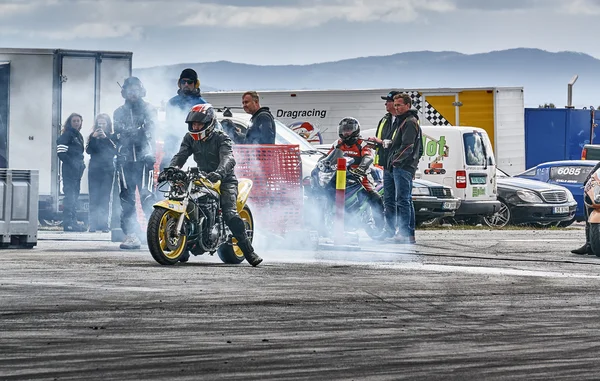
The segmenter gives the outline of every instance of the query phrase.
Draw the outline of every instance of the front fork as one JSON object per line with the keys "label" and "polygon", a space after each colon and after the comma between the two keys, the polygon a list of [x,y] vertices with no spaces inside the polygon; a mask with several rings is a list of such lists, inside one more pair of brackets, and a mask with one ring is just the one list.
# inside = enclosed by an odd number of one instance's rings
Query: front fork
{"label": "front fork", "polygon": [[183,208],[183,212],[180,216],[177,224],[177,228],[176,230],[177,238],[181,236],[183,232],[183,225],[187,209],[189,202],[189,196],[193,186],[194,185],[192,181],[190,181],[186,195],[186,196],[182,202]]}

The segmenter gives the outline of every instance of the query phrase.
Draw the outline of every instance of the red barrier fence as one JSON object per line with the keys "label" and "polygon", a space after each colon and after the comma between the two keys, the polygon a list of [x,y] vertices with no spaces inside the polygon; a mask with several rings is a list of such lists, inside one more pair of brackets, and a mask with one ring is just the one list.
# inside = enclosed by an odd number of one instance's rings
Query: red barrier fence
{"label": "red barrier fence", "polygon": [[[249,204],[253,212],[257,230],[262,230],[281,235],[290,231],[303,229],[303,193],[301,183],[302,166],[299,146],[295,145],[234,145],[234,154],[236,162],[235,172],[238,179],[245,178],[252,180],[253,184],[249,199]],[[143,231],[146,229],[146,219],[142,210],[138,192],[136,192],[137,217]],[[154,169],[155,183],[156,184],[159,171],[159,165],[163,156],[162,145],[157,144],[157,155]]]}
{"label": "red barrier fence", "polygon": [[236,161],[235,173],[238,178],[247,178],[253,180],[253,187],[250,194],[249,202],[257,224],[257,231],[263,230],[282,235],[287,232],[303,229],[303,193],[301,184],[302,166],[299,145],[234,145],[234,153]]}

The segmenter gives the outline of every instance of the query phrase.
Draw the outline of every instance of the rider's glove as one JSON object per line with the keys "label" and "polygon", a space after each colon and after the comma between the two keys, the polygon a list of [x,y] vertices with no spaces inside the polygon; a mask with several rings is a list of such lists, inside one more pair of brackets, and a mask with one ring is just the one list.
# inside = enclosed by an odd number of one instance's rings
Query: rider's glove
{"label": "rider's glove", "polygon": [[356,176],[360,178],[362,178],[366,176],[366,172],[363,169],[359,168],[353,168],[355,169],[350,169],[349,171]]}
{"label": "rider's glove", "polygon": [[217,172],[211,172],[207,174],[206,177],[210,182],[215,183],[218,181],[222,180],[222,176]]}
{"label": "rider's glove", "polygon": [[166,168],[161,172],[160,173],[158,177],[157,180],[160,183],[167,181],[167,168]]}

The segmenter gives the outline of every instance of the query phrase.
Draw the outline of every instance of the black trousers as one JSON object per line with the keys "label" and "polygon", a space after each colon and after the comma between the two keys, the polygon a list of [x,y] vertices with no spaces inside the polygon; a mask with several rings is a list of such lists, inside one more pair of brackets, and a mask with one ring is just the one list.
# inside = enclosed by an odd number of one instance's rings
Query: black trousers
{"label": "black trousers", "polygon": [[[247,241],[246,229],[245,225],[236,208],[238,191],[238,184],[237,180],[222,182],[220,187],[221,195],[221,207],[224,219],[224,221],[231,231],[232,234],[236,239],[240,243]],[[246,245],[240,245],[241,250],[246,252]]]}
{"label": "black trousers", "polygon": [[117,169],[119,172],[119,179],[121,210],[121,228],[126,235],[132,234],[141,235],[141,229],[137,219],[136,206],[136,188],[139,192],[142,208],[146,217],[149,218],[153,208],[156,198],[153,192],[153,167],[147,166],[142,162],[126,162]]}
{"label": "black trousers", "polygon": [[90,165],[88,173],[89,195],[89,222],[90,228],[99,229],[108,229],[109,225],[110,209],[110,202],[112,193],[112,189],[114,177],[114,166],[100,167],[94,167]]}
{"label": "black trousers", "polygon": [[77,176],[70,176],[67,174],[63,174],[63,191],[64,195],[63,206],[63,227],[68,226],[72,226],[77,224],[77,208],[80,191],[81,175]]}

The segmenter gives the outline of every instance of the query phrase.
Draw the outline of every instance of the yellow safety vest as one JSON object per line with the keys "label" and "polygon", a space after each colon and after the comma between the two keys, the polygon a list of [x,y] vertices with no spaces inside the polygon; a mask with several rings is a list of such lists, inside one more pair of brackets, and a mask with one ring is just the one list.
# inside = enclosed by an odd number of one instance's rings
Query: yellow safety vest
{"label": "yellow safety vest", "polygon": [[[382,134],[383,128],[388,120],[388,119],[389,118],[385,117],[383,118],[382,118],[377,128],[376,135],[377,138],[380,139]],[[375,165],[379,165],[379,154],[378,156],[379,149],[377,149],[376,152],[377,152],[374,159],[374,163]]]}

